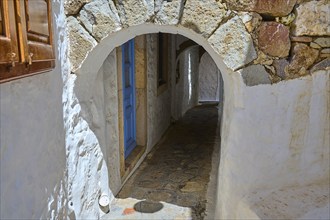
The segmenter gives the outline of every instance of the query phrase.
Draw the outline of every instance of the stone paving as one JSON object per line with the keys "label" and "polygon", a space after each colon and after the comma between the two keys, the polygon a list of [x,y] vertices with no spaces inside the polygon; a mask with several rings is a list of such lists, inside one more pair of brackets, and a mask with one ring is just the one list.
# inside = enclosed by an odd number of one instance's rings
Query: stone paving
{"label": "stone paving", "polygon": [[206,195],[212,163],[212,154],[214,145],[219,147],[220,137],[216,132],[218,120],[218,108],[214,105],[201,105],[188,111],[183,118],[175,123],[168,131],[161,140],[147,156],[142,164],[126,183],[119,193],[117,197],[122,198],[133,198],[150,202],[145,205],[145,212],[149,212],[152,207],[157,207],[160,201],[176,205],[182,207],[187,207],[191,208],[192,219],[203,219],[205,215],[206,201]]}

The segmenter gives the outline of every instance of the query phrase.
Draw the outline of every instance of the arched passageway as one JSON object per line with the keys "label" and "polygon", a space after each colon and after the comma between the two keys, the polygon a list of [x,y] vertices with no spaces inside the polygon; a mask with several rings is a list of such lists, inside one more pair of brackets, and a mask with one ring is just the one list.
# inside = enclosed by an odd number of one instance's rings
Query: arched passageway
{"label": "arched passageway", "polygon": [[[205,216],[206,200],[215,200],[214,189],[219,158],[213,158],[213,166],[211,166],[213,150],[219,151],[220,141],[219,121],[221,117],[222,96],[217,99],[221,101],[218,109],[217,104],[193,108],[198,105],[199,64],[200,58],[205,51],[201,50],[196,43],[182,36],[161,33],[138,36],[122,45],[111,52],[111,57],[117,57],[117,61],[107,58],[98,74],[103,74],[103,78],[107,78],[111,75],[118,75],[118,89],[119,149],[112,149],[108,154],[113,154],[117,151],[122,152],[126,150],[124,138],[126,130],[124,121],[125,115],[120,106],[126,105],[123,100],[124,88],[128,88],[125,78],[127,74],[124,70],[123,62],[129,65],[127,61],[129,52],[125,51],[130,44],[134,50],[134,69],[133,73],[135,93],[136,116],[134,115],[136,122],[136,143],[131,152],[118,155],[121,157],[120,166],[122,182],[128,180],[117,197],[124,198],[130,197],[141,200],[148,199],[154,202],[162,201],[191,209],[193,213],[194,219],[200,219]],[[143,158],[145,152],[149,153],[130,179],[126,179],[137,166],[138,161]],[[110,178],[111,188],[121,187],[122,183],[114,182],[115,178]],[[97,88],[109,88],[108,81],[103,82]],[[109,160],[109,167],[118,168],[118,164]],[[213,183],[209,185],[211,167],[213,171],[212,176]],[[111,219],[116,217],[116,212],[106,216]],[[211,190],[210,196],[206,195],[208,190]],[[213,73],[217,78],[218,70]],[[117,67],[110,70],[110,66]],[[176,123],[174,119],[181,119]],[[166,58],[158,53],[163,53]]]}
{"label": "arched passageway", "polygon": [[[157,148],[156,153],[163,155],[158,159],[179,156],[176,164],[172,162],[171,167],[157,166],[148,168],[162,175],[177,170],[177,177],[172,175],[172,179],[187,175],[183,173],[194,170],[195,174],[189,174],[187,179],[182,179],[179,185],[175,185],[170,197],[165,202],[192,209],[195,217],[205,216],[206,198],[211,169],[212,153],[215,148],[220,149],[219,135],[220,137],[218,113],[219,109],[215,106],[188,110],[198,105],[199,63],[203,51],[198,44],[183,36],[161,33],[137,36],[116,48],[110,53],[97,73],[95,87],[91,92],[96,109],[111,109],[112,114],[101,121],[105,120],[107,124],[112,125],[118,121],[118,136],[110,136],[111,140],[105,140],[112,144],[106,149],[108,155],[117,155],[117,161],[113,159],[107,161],[109,169],[120,171],[116,173],[110,173],[110,188],[115,195],[123,184],[139,165],[145,157],[155,146],[174,121],[181,118],[187,111],[192,112],[184,121],[180,121],[182,129],[187,131],[179,134],[176,125],[173,132],[179,135],[173,139],[169,140],[177,147],[164,149]],[[135,105],[135,111],[133,115],[129,114],[129,120],[134,120],[134,124],[130,124],[125,121],[126,114],[125,109],[127,105]],[[180,191],[186,183],[188,188],[191,182],[200,186],[200,190],[186,193]],[[198,163],[207,164],[204,170],[191,169],[188,164]],[[187,158],[194,158],[194,161],[184,160],[179,155],[171,153],[178,151],[180,147]],[[146,188],[151,197],[166,189],[159,186],[156,192]],[[133,104],[125,102],[127,90],[131,91],[130,100],[134,100]],[[93,127],[93,122],[89,121],[90,126],[98,137],[102,137],[97,128]],[[105,133],[116,133],[114,129],[105,127]],[[213,175],[217,173],[219,157],[215,163]],[[88,106],[82,106],[82,112],[88,112]],[[126,143],[127,135],[132,135],[130,142]],[[221,102],[220,106],[223,105],[223,97],[217,97]],[[217,178],[212,177],[213,187]],[[188,199],[197,203],[187,204]],[[215,196],[213,192],[210,199],[215,200]],[[138,199],[148,198],[139,197],[129,196]],[[188,41],[193,45],[185,46]],[[190,145],[196,146],[189,150]],[[150,171],[140,171],[145,174]],[[160,196],[156,197],[161,200]]]}
{"label": "arched passageway", "polygon": [[[116,94],[120,90],[118,82],[120,81],[117,74],[118,70],[113,63],[117,63],[118,54],[108,51],[114,51],[114,49],[136,36],[141,36],[148,33],[156,33],[161,32],[165,33],[180,34],[196,42],[196,44],[202,46],[212,57],[217,64],[222,69],[225,77],[233,78],[227,74],[231,72],[226,66],[221,59],[207,41],[200,35],[190,31],[189,29],[172,26],[161,26],[149,24],[134,26],[112,34],[108,39],[103,39],[93,50],[89,52],[86,58],[79,68],[74,70],[77,75],[74,84],[74,93],[81,107],[81,113],[100,144],[107,165],[102,172],[103,179],[108,169],[110,190],[109,194],[106,189],[106,185],[101,186],[103,192],[112,196],[118,192],[127,176],[140,164],[146,155],[157,142],[167,128],[170,122],[171,110],[163,111],[168,107],[163,101],[167,99],[166,95],[160,96],[160,101],[156,102],[152,105],[146,105],[147,115],[147,129],[146,149],[136,163],[136,166],[132,167],[129,174],[123,179],[123,174],[120,167],[122,163],[120,150],[120,100]],[[151,79],[145,88],[147,95],[146,100],[157,99],[157,93],[153,92],[152,86],[156,85],[155,80],[156,74],[152,72],[152,75],[148,74],[147,79]],[[196,97],[196,103],[181,107],[175,118],[179,118],[189,109],[198,103],[198,97]],[[168,112],[166,117],[168,120],[164,122],[161,121],[164,115],[158,115],[157,111],[164,112]],[[238,74],[234,79],[239,84],[243,82]],[[151,66],[149,62],[157,62],[157,59],[145,60],[148,63],[147,68]],[[161,124],[165,124],[162,129],[154,129]],[[157,49],[150,46],[149,50],[153,52]],[[171,71],[175,73],[175,65],[172,65],[173,69]],[[156,41],[150,37],[150,42]],[[189,101],[189,91],[186,96]],[[232,96],[230,91],[228,91],[229,96]],[[221,148],[219,142],[217,148]],[[212,177],[216,181],[218,177]],[[224,87],[225,95],[227,89]],[[188,54],[186,58],[191,57]],[[100,58],[104,57],[105,61]],[[176,94],[174,89],[173,93]],[[109,111],[108,113],[103,111]]]}

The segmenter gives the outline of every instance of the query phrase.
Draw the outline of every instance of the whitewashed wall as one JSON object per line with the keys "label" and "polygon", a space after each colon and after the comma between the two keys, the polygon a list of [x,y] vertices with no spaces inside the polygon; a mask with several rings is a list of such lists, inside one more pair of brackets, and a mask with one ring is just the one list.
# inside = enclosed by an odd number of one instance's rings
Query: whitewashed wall
{"label": "whitewashed wall", "polygon": [[224,89],[222,88],[221,87],[221,75],[220,71],[211,57],[208,53],[204,53],[201,58],[200,60],[199,69],[199,89],[198,87],[199,93],[199,101],[219,101],[220,93],[220,91]]}
{"label": "whitewashed wall", "polygon": [[[179,77],[178,81],[174,85],[174,89],[173,96],[174,94],[172,105],[174,105],[173,116],[176,119],[178,119],[184,115],[186,111],[190,109],[198,104],[198,94],[199,74],[198,76],[199,70],[199,47],[197,46],[188,48],[179,55],[179,62],[176,64],[179,65]],[[178,40],[182,39],[181,35]]]}
{"label": "whitewashed wall", "polygon": [[63,121],[62,92],[63,87],[61,75],[63,69],[61,65],[65,60],[66,44],[63,39],[64,31],[64,16],[63,9],[58,1],[53,1],[53,22],[55,31],[54,38],[56,58],[56,67],[51,71],[37,75],[0,84],[0,119],[1,123],[0,132],[0,145],[1,149],[0,168],[0,193],[0,219],[16,219],[65,218],[67,211],[66,171],[65,138]]}
{"label": "whitewashed wall", "polygon": [[[172,93],[172,117],[177,120],[185,114],[188,110],[192,108],[198,104],[199,64],[199,46],[197,45],[195,46],[191,46],[187,48],[179,53],[177,58],[172,60],[173,64],[172,73],[172,84],[173,88]],[[174,50],[174,56],[180,47],[178,46],[189,39],[180,35],[175,35],[172,39],[172,50]]]}
{"label": "whitewashed wall", "polygon": [[[251,87],[247,87],[237,79],[233,79],[228,86],[241,87],[235,93],[238,100],[234,102],[228,101],[224,109],[222,138],[218,194],[219,208],[216,215],[225,219],[240,218],[249,218],[247,210],[239,209],[239,204],[243,202],[245,198],[256,192],[264,190],[278,190],[287,187],[302,187],[311,184],[323,183],[329,185],[329,105],[329,71],[320,71],[302,78],[283,82],[273,85],[263,85]],[[230,99],[233,92],[227,93],[225,98]],[[253,204],[246,204],[247,207]],[[311,210],[301,210],[306,212]]]}
{"label": "whitewashed wall", "polygon": [[160,94],[157,94],[157,84],[158,86],[157,75],[158,70],[157,61],[157,56],[154,54],[157,50],[157,34],[148,34],[146,38],[147,42],[147,101],[147,110],[148,116],[147,127],[148,131],[147,132],[148,136],[147,140],[147,152],[151,150],[151,149],[159,140],[169,126],[171,118],[171,94],[170,77],[168,80],[168,84],[166,90]]}

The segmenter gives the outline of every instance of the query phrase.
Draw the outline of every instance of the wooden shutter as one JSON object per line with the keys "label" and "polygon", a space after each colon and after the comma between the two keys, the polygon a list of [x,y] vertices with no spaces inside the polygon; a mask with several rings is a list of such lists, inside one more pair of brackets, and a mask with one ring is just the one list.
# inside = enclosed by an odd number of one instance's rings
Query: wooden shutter
{"label": "wooden shutter", "polygon": [[32,59],[33,62],[46,61],[54,60],[54,56],[52,44],[52,40],[51,15],[50,17],[51,9],[51,5],[50,0],[25,0],[24,8],[25,10],[25,17],[27,40],[27,59]]}
{"label": "wooden shutter", "polygon": [[47,71],[54,67],[55,60],[53,44],[51,10],[51,0],[0,0],[1,13],[0,46],[0,83],[23,77]]}
{"label": "wooden shutter", "polygon": [[15,63],[19,61],[19,54],[18,49],[16,29],[14,7],[14,1],[6,1],[0,0],[0,17],[1,21],[0,26],[1,31],[0,32],[0,64],[7,64],[15,65]]}

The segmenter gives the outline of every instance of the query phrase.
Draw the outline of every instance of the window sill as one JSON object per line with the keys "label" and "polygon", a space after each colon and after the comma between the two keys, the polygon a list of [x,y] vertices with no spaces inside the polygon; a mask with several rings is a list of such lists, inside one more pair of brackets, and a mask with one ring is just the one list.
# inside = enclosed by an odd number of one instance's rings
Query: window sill
{"label": "window sill", "polygon": [[22,78],[28,77],[34,75],[40,74],[51,70],[55,67],[55,63],[54,59],[49,61],[45,61],[33,63],[32,65],[28,65],[24,63],[21,63],[15,64],[15,67],[12,67],[8,64],[0,64],[0,83],[3,83]]}

